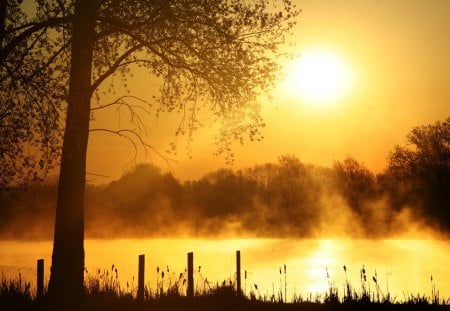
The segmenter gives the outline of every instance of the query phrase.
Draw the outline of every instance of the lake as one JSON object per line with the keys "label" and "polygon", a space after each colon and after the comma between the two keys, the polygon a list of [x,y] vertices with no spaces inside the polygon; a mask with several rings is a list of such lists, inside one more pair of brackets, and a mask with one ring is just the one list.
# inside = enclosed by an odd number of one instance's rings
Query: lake
{"label": "lake", "polygon": [[[406,295],[419,293],[430,297],[433,284],[442,297],[450,298],[450,266],[448,262],[450,258],[450,241],[440,240],[380,240],[260,239],[123,239],[119,240],[89,240],[85,241],[86,267],[90,275],[96,275],[98,270],[111,270],[112,264],[117,270],[122,287],[127,283],[136,285],[138,254],[146,254],[146,269],[145,274],[146,284],[155,289],[157,280],[161,281],[161,271],[165,271],[165,286],[179,278],[179,274],[185,271],[188,252],[194,252],[195,286],[202,290],[206,285],[206,280],[213,284],[235,280],[235,268],[236,250],[241,250],[242,274],[242,288],[247,294],[257,286],[259,295],[269,297],[274,293],[277,298],[280,287],[284,293],[285,283],[288,297],[291,300],[294,294],[306,297],[310,294],[324,293],[332,283],[342,295],[347,278],[356,290],[361,290],[361,267],[365,269],[367,277],[367,284],[374,292],[377,286],[373,280],[375,275],[381,294],[389,293],[398,300],[403,300]],[[5,278],[18,278],[18,273],[35,284],[35,268],[37,259],[44,258],[46,271],[45,278],[48,282],[52,245],[51,241],[0,241],[0,273]],[[157,266],[161,269],[157,277]],[[283,271],[286,264],[286,275]]]}

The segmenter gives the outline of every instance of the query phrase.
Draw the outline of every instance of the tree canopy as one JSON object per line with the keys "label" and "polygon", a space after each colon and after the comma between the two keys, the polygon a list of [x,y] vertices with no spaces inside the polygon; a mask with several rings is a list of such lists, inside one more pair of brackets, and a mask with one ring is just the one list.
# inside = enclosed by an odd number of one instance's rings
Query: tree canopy
{"label": "tree canopy", "polygon": [[[149,109],[149,99],[137,100],[128,94],[117,94],[117,100],[106,104],[103,93],[115,93],[119,84],[128,88],[128,80],[138,68],[161,80],[160,89],[152,100],[159,112],[177,111],[183,113],[175,136],[186,134],[190,140],[193,133],[200,125],[197,115],[200,109],[209,109],[222,126],[216,136],[217,152],[225,155],[228,162],[233,160],[231,145],[234,139],[239,141],[261,139],[260,129],[265,125],[259,113],[258,96],[269,88],[275,77],[278,69],[277,56],[288,32],[294,24],[298,12],[289,1],[204,1],[129,0],[125,1],[99,1],[95,17],[95,33],[92,64],[92,81],[88,92],[93,95],[91,118],[101,109],[113,106],[127,107],[132,114],[133,125],[128,128],[114,129],[91,128],[91,132],[106,130],[146,149],[151,148],[150,142],[142,140],[137,129],[145,127],[139,116]],[[29,3],[15,0],[3,1],[0,62],[1,66],[0,79],[1,83],[0,128],[3,139],[0,147],[1,167],[0,183],[4,186],[31,176],[38,179],[47,170],[57,164],[61,150],[69,84],[74,12],[77,1],[37,1],[33,6]]]}
{"label": "tree canopy", "polygon": [[0,142],[0,189],[14,183],[42,178],[45,172],[52,168],[57,162],[62,136],[62,122],[63,102],[67,95],[68,60],[67,53],[67,42],[52,34],[50,20],[57,19],[55,15],[47,12],[42,2],[38,7],[34,18],[25,12],[21,1],[8,0],[1,2],[0,11],[0,134],[2,138]]}
{"label": "tree canopy", "polygon": [[433,218],[436,223],[445,228],[450,227],[450,116],[446,120],[436,122],[435,124],[419,126],[411,130],[407,137],[407,144],[403,146],[397,146],[391,153],[389,157],[389,164],[387,177],[395,190],[396,196],[395,200],[400,204],[420,205],[424,212],[435,216]]}

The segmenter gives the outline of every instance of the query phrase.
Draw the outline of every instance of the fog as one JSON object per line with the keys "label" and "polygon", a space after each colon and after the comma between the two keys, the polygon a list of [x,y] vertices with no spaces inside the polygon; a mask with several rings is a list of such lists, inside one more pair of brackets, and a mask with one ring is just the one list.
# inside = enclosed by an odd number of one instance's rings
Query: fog
{"label": "fog", "polygon": [[[170,174],[148,164],[138,165],[116,181],[100,186],[88,185],[86,193],[86,238],[196,237],[211,238],[217,237],[312,238],[414,238],[447,237],[449,228],[439,222],[438,215],[432,213],[433,209],[424,207],[425,201],[416,200],[414,206],[408,198],[418,195],[407,184],[400,188],[397,183],[388,183],[386,174],[375,175],[354,159],[348,158],[329,167],[323,167],[302,163],[296,156],[281,156],[276,163],[269,163],[241,170],[221,169],[211,173],[198,180],[181,183]],[[2,239],[52,239],[56,197],[56,182],[9,189],[1,193],[0,235]]]}
{"label": "fog", "polygon": [[[397,146],[389,153],[387,166],[382,173],[374,174],[362,163],[350,157],[334,162],[329,168],[302,162],[296,155],[283,155],[274,163],[268,163],[239,170],[223,168],[210,173],[199,179],[182,183],[171,174],[149,164],[138,164],[119,179],[102,186],[87,185],[85,196],[85,230],[87,238],[197,237],[320,238],[448,238],[450,228],[450,116],[445,121],[412,129],[404,146]],[[57,187],[56,178],[49,182],[0,189],[0,239],[52,239]]]}

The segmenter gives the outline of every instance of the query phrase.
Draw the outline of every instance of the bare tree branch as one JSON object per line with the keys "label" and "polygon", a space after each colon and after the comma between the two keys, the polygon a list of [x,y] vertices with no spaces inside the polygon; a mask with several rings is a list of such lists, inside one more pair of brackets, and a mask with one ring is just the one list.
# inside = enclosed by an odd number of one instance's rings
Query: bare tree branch
{"label": "bare tree branch", "polygon": [[107,178],[112,177],[108,175],[104,175],[95,173],[86,172],[86,175],[89,175],[99,177],[103,177]]}
{"label": "bare tree branch", "polygon": [[149,154],[149,150],[153,151],[156,154],[162,159],[163,159],[170,168],[170,162],[176,162],[176,161],[165,156],[161,153],[155,148],[146,142],[144,140],[139,133],[133,130],[128,129],[124,129],[114,130],[103,128],[95,128],[88,130],[91,132],[103,132],[113,134],[123,138],[129,141],[132,145],[134,149],[134,153],[133,160],[129,163],[136,162],[138,151],[138,143],[143,148],[145,153],[145,157],[147,158]]}
{"label": "bare tree branch", "polygon": [[136,126],[139,132],[143,132],[147,136],[148,132],[147,131],[147,126],[143,120],[141,115],[138,110],[142,112],[142,113],[146,115],[151,116],[151,112],[146,108],[138,104],[131,104],[126,100],[135,100],[143,104],[151,105],[146,101],[136,96],[129,95],[125,95],[120,97],[111,103],[96,107],[91,108],[91,112],[97,111],[113,107],[116,107],[116,111],[119,116],[119,124],[121,121],[121,108],[125,107],[128,111],[130,118],[129,123],[130,123]]}
{"label": "bare tree branch", "polygon": [[125,106],[134,108],[141,109],[148,114],[152,114],[148,110],[141,106],[128,104],[128,103],[123,100],[128,99],[134,99],[143,103],[150,105],[147,101],[143,99],[136,96],[130,95],[125,95],[120,97],[114,101],[108,104],[103,105],[95,107],[92,107],[91,110],[92,112],[95,111],[118,105],[125,105]]}

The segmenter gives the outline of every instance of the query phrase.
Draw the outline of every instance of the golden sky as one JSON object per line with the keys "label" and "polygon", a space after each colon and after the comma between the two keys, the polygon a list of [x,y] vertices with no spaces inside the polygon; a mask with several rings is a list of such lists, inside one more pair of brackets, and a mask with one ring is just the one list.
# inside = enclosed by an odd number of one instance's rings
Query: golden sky
{"label": "golden sky", "polygon": [[[346,87],[341,87],[340,94],[330,97],[322,104],[301,96],[285,82],[280,81],[273,93],[272,102],[263,102],[263,115],[265,119],[264,140],[235,146],[235,169],[270,162],[276,162],[278,156],[285,154],[297,155],[303,162],[329,166],[336,160],[341,160],[348,155],[362,162],[377,173],[384,168],[387,155],[396,144],[403,144],[408,133],[414,126],[433,123],[450,115],[450,15],[450,1],[446,0],[346,0],[296,0],[297,5],[302,11],[291,41],[295,43],[291,50],[300,59],[285,64],[285,71],[291,74],[297,70],[300,60],[323,53],[338,60],[337,80],[349,77]],[[186,154],[186,145],[184,141],[179,142],[178,154],[170,157],[176,161],[169,167],[154,153],[146,159],[165,169],[169,168],[177,178],[184,180],[198,178],[211,171],[226,165],[222,157],[214,156],[213,127],[206,118],[204,127],[196,133],[192,147],[192,160]],[[110,176],[106,178],[87,176],[91,182],[103,183],[120,177],[126,164],[133,158],[133,148],[123,139],[99,133],[91,133],[88,154],[88,172]],[[148,141],[161,152],[168,150],[174,134],[177,115],[148,119],[149,130]],[[133,86],[140,95],[158,87],[151,81],[138,81]],[[117,121],[112,121],[110,115],[98,115],[93,127],[106,124],[117,126]],[[143,154],[140,150],[137,160],[144,161]],[[296,73],[288,79],[300,79]]]}

